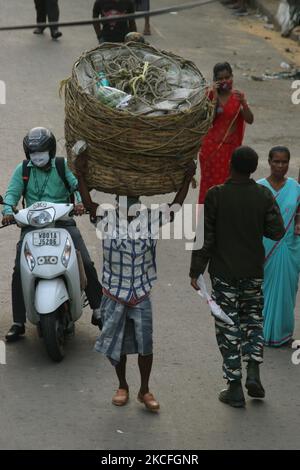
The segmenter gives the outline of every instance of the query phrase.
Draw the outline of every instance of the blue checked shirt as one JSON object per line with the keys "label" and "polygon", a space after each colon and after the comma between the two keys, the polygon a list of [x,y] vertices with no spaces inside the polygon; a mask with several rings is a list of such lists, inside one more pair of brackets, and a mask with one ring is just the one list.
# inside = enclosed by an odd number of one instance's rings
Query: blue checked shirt
{"label": "blue checked shirt", "polygon": [[[127,238],[123,237],[119,237],[120,231],[119,227],[114,234],[115,238],[104,237],[103,242],[103,273],[102,282],[103,288],[107,291],[114,297],[125,302],[129,302],[133,299],[137,300],[150,293],[152,287],[154,282],[157,278],[156,265],[156,250],[159,228],[162,224],[161,212],[148,210],[146,214],[144,222],[147,229],[143,231],[140,238],[135,239],[126,232]],[[163,222],[167,222],[168,218],[163,218]]]}

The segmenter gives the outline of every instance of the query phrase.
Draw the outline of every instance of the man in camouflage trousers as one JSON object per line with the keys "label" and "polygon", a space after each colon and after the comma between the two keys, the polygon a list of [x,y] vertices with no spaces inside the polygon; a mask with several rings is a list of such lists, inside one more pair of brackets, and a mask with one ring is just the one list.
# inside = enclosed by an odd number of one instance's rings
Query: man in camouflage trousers
{"label": "man in camouflage trousers", "polygon": [[242,376],[240,348],[245,362],[254,361],[260,364],[263,360],[263,333],[262,314],[263,306],[262,279],[243,279],[229,283],[222,280],[217,277],[212,277],[213,298],[226,314],[231,318],[234,323],[232,326],[220,321],[216,320],[215,324],[216,328],[216,334],[218,345],[224,360],[223,367],[224,377],[230,381],[241,380]]}
{"label": "man in camouflage trousers", "polygon": [[245,407],[245,399],[241,381],[242,377],[241,354],[247,365],[247,373],[246,386],[249,397],[264,398],[265,392],[260,380],[259,367],[263,360],[263,295],[262,290],[264,257],[263,236],[279,241],[284,235],[284,226],[277,203],[268,189],[256,183],[250,176],[257,168],[258,156],[254,150],[248,147],[240,147],[232,154],[230,178],[223,185],[215,186],[208,191],[204,205],[204,243],[202,249],[193,251],[190,272],[192,286],[198,290],[197,279],[199,275],[203,274],[208,264],[212,283],[212,297],[234,323],[232,326],[216,319],[216,333],[218,345],[223,358],[223,371],[229,387],[219,393],[219,400],[234,407]]}

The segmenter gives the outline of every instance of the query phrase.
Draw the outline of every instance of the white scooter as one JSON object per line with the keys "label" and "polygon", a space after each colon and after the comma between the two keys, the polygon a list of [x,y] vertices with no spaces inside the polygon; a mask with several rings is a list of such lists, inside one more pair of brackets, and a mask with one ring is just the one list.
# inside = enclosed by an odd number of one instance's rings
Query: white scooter
{"label": "white scooter", "polygon": [[55,223],[59,220],[70,220],[69,214],[74,208],[73,204],[56,204],[45,202],[38,202],[23,210],[15,211],[14,217],[19,228],[28,226],[36,228],[24,236],[22,244],[20,265],[22,286],[27,317],[30,322],[37,325],[40,336],[44,339],[48,354],[53,360],[58,362],[62,360],[64,356],[65,337],[74,332],[74,324],[82,314],[85,295],[86,279],[80,254],[75,248],[69,232],[63,228],[57,228]]}

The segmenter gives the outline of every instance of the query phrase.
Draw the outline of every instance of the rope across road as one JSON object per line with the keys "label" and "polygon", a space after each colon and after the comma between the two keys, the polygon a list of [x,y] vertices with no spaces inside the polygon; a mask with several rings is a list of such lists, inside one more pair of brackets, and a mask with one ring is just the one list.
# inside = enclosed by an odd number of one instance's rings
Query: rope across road
{"label": "rope across road", "polygon": [[214,3],[218,0],[203,0],[201,1],[192,2],[159,9],[142,12],[137,12],[133,14],[121,15],[106,17],[102,18],[68,22],[60,22],[38,23],[23,25],[0,26],[0,31],[6,31],[21,30],[32,29],[37,27],[41,28],[62,27],[85,26],[100,23],[105,23],[113,21],[119,21],[143,18],[143,17],[148,16],[158,16],[166,14],[195,8],[213,3]]}

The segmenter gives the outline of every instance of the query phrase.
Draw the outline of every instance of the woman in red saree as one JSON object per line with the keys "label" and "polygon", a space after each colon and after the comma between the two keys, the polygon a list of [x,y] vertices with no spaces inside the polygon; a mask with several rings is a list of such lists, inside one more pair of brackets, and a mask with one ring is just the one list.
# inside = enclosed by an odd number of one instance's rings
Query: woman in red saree
{"label": "woman in red saree", "polygon": [[199,153],[199,157],[201,172],[201,178],[199,198],[198,204],[203,204],[205,199],[206,193],[212,186],[223,184],[229,175],[229,166],[232,153],[238,147],[242,145],[245,127],[245,123],[252,124],[254,118],[243,94],[237,90],[232,90],[233,78],[232,68],[228,62],[216,64],[214,68],[214,84],[213,88],[209,93],[209,98],[216,103],[216,108],[214,120],[212,126],[203,140],[201,149]]}

